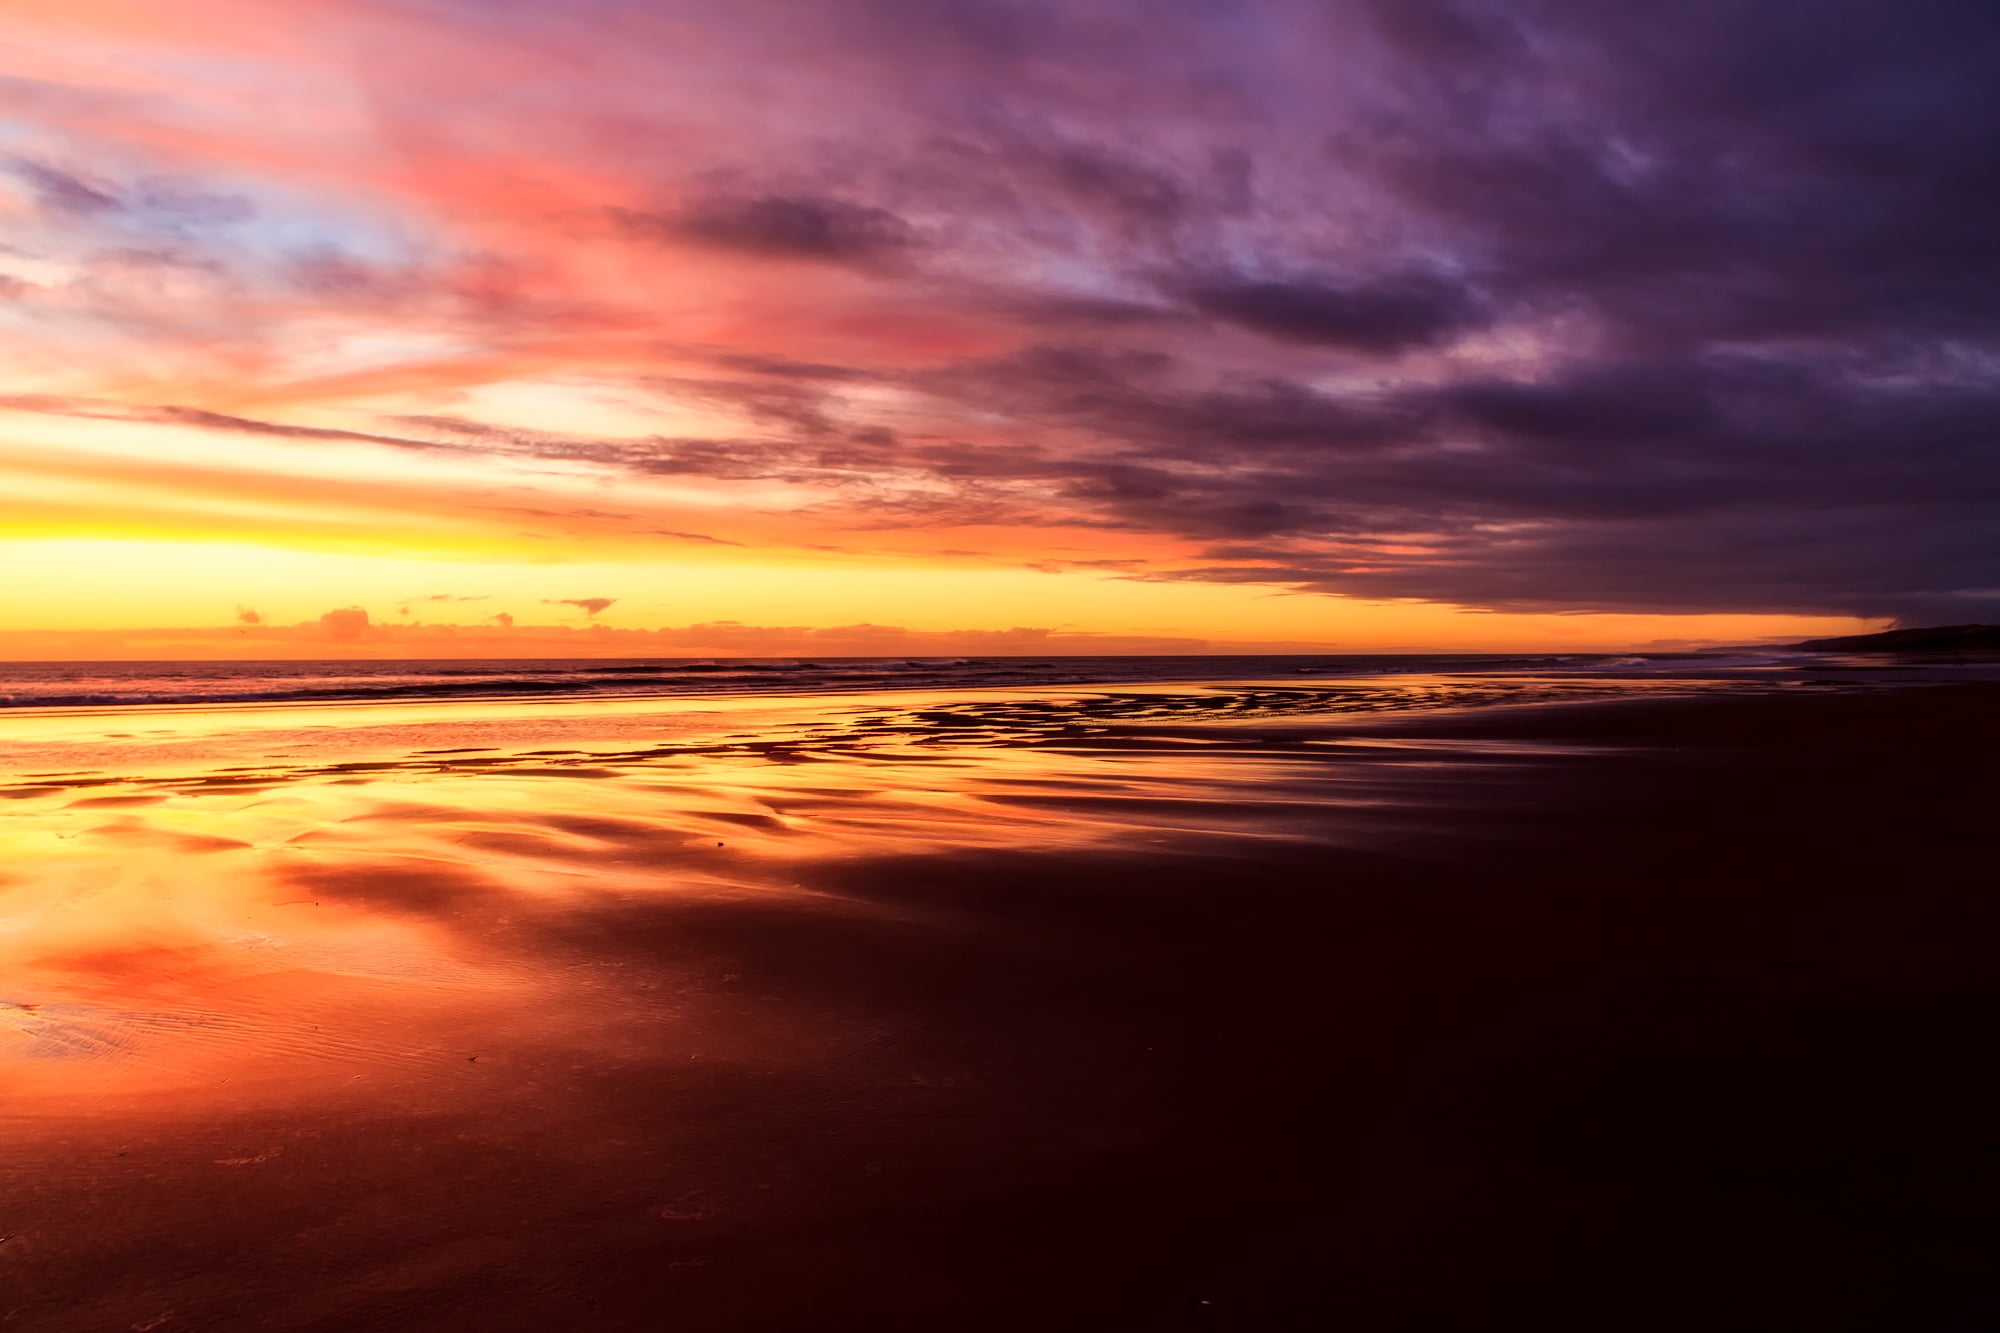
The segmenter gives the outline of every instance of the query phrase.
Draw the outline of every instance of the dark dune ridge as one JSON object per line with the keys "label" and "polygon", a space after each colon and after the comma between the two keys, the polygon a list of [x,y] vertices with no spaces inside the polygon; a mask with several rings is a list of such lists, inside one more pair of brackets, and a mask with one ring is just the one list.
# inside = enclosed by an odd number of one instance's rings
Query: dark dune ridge
{"label": "dark dune ridge", "polygon": [[[15,945],[0,1017],[10,1097],[0,1113],[0,1318],[22,1328],[494,1329],[1135,1328],[1949,1329],[1987,1327],[2000,1085],[1985,1054],[1995,1013],[1987,760],[2000,736],[2000,685],[1625,692],[1498,707],[1334,712],[1282,690],[1109,695],[1086,709],[1013,701],[908,702],[702,749],[511,748],[262,771],[255,792],[144,781],[83,790],[46,776],[6,809],[51,838],[43,872],[19,854],[0,873],[13,899],[158,857],[118,935]],[[143,915],[174,884],[172,921]]]}
{"label": "dark dune ridge", "polygon": [[1870,634],[1804,641],[1794,646],[1801,649],[1840,652],[1929,653],[2000,653],[2000,625],[1964,624],[1958,625],[1897,629]]}

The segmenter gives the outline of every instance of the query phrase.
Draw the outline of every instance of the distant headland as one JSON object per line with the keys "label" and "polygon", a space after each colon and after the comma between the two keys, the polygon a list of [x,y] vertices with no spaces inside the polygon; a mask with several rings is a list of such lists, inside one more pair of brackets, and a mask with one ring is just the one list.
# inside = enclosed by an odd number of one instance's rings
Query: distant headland
{"label": "distant headland", "polygon": [[1791,646],[1802,649],[1849,652],[1935,652],[2000,651],[2000,625],[1967,624],[1935,627],[1899,629],[1870,634],[1809,640]]}

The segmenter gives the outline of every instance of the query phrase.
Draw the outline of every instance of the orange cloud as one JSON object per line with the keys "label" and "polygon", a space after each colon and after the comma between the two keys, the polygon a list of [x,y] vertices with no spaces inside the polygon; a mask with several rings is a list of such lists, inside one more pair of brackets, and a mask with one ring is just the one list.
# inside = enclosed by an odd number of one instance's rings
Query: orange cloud
{"label": "orange cloud", "polygon": [[327,637],[337,640],[357,640],[367,636],[371,628],[370,617],[365,609],[356,606],[330,610],[319,617],[318,624]]}
{"label": "orange cloud", "polygon": [[567,605],[577,607],[588,617],[594,618],[615,603],[617,599],[606,597],[589,597],[570,599],[543,599],[545,604]]}

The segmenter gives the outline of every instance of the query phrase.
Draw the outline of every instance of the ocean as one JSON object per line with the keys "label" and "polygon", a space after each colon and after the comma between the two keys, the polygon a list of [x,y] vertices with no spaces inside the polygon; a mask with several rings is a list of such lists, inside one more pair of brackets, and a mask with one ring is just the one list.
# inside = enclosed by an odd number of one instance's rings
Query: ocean
{"label": "ocean", "polygon": [[1365,676],[1455,673],[1624,673],[1760,671],[1817,660],[1797,654],[1732,653],[1711,655],[1669,654],[1468,654],[1109,656],[898,658],[747,658],[21,662],[0,663],[0,709],[42,709],[145,705],[233,705],[571,697],[635,698],[697,695],[848,693],[880,689],[989,688],[1326,676]]}

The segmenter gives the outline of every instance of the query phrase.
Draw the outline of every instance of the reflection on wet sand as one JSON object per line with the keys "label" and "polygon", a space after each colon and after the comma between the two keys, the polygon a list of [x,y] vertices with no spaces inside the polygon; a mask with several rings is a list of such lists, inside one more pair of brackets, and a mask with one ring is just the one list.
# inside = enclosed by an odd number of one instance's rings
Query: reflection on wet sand
{"label": "reflection on wet sand", "polygon": [[[814,867],[831,861],[971,849],[1157,846],[1179,837],[1325,838],[1343,806],[1368,807],[1375,837],[1389,829],[1384,809],[1410,797],[1384,769],[1427,762],[1420,752],[1355,747],[1367,774],[1312,761],[1310,736],[1244,733],[1221,724],[1491,699],[1502,687],[1418,682],[1399,688],[1185,690],[831,704],[756,732],[680,736],[664,744],[571,747],[421,746],[392,757],[197,766],[190,755],[227,759],[246,738],[222,719],[155,771],[36,773],[8,783],[0,836],[8,917],[0,942],[0,1063],[14,1114],[34,1115],[37,1102],[102,1114],[142,1097],[149,1112],[195,1112],[224,1086],[233,1107],[358,1082],[413,1095],[401,1077],[462,1047],[545,1038],[565,1025],[551,1011],[587,1012],[601,1035],[633,997],[600,994],[601,960],[567,958],[550,946],[561,922],[643,901],[663,907],[738,897],[819,914],[884,910],[832,899],[814,885]],[[707,981],[660,967],[647,977],[648,1005],[685,1004]],[[1533,696],[1603,694],[1607,686],[1539,686]],[[447,1103],[466,1083],[457,1073],[421,1096]],[[158,765],[158,753],[115,754]]]}
{"label": "reflection on wet sand", "polygon": [[[25,1274],[23,1328],[124,1328],[167,1317],[193,1328],[528,1327],[588,1316],[647,1327],[680,1292],[688,1327],[797,1328],[798,1311],[740,1288],[797,1274],[837,1308],[965,1326],[969,1255],[1029,1242],[1057,1197],[1086,1232],[1092,1206],[1177,1217],[1157,1156],[1162,1100],[1207,1083],[1175,1053],[1266,979],[1249,949],[1292,948],[1278,912],[1324,897],[1356,939],[1375,929],[1369,874],[1514,836],[1507,824],[1604,748],[1588,731],[1357,724],[1485,704],[1783,694],[1736,683],[1410,681],[749,702],[676,715],[659,705],[216,713],[41,719],[10,742],[15,777],[0,790],[0,1172],[0,1259]],[[1138,1227],[1100,1275],[1118,1292],[1181,1240]],[[1173,1288],[1152,1327],[1202,1308],[1196,1290]],[[531,1289],[495,1297],[493,1274],[533,1273]],[[1325,993],[1328,1006],[1369,971],[1363,962]],[[847,1288],[893,1272],[899,1295]],[[873,1236],[856,1263],[833,1233]],[[194,1207],[224,1218],[185,1236]]]}

